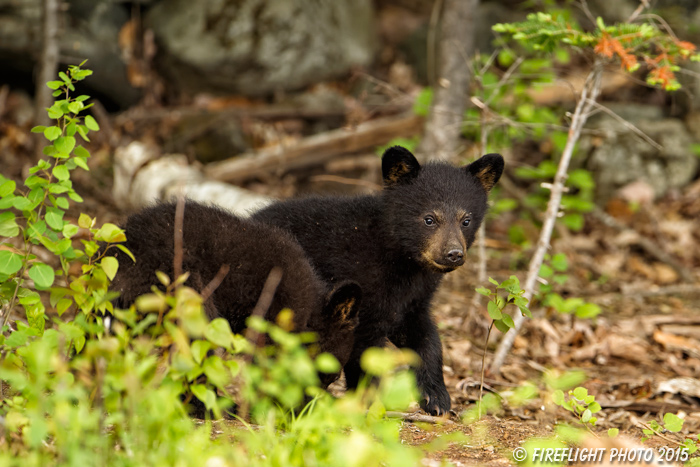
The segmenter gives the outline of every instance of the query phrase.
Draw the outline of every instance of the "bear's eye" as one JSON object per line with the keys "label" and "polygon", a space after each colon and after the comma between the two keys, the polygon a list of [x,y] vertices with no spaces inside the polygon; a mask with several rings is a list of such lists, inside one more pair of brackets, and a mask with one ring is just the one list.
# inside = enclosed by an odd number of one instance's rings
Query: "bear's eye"
{"label": "bear's eye", "polygon": [[469,218],[467,218],[462,221],[462,226],[464,227],[468,227],[470,225],[471,219]]}
{"label": "bear's eye", "polygon": [[435,223],[435,219],[431,216],[429,215],[424,218],[424,221],[427,226],[433,226]]}

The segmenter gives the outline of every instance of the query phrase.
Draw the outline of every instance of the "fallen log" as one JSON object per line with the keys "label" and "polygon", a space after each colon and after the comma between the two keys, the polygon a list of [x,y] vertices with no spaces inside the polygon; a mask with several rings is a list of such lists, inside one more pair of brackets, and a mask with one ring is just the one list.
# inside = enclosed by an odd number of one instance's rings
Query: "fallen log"
{"label": "fallen log", "polygon": [[322,163],[336,156],[363,150],[386,143],[397,137],[409,137],[421,132],[424,118],[414,115],[403,115],[396,117],[389,117],[365,122],[352,129],[339,129],[305,138],[290,147],[280,146],[242,155],[229,159],[208,164],[204,169],[205,175],[212,179],[229,182],[240,182],[261,175],[277,171],[282,172],[293,169]]}

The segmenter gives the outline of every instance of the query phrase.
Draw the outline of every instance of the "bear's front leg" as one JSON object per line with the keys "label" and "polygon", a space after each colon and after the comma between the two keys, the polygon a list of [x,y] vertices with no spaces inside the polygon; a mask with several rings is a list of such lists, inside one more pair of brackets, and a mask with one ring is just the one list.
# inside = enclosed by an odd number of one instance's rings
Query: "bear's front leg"
{"label": "bear's front leg", "polygon": [[451,409],[451,400],[445,385],[442,369],[443,363],[441,342],[438,332],[427,305],[411,307],[411,312],[407,314],[390,336],[390,340],[399,347],[405,347],[414,350],[421,359],[421,364],[416,370],[416,377],[417,385],[422,394],[422,399],[420,405],[423,410],[432,415],[443,415]]}

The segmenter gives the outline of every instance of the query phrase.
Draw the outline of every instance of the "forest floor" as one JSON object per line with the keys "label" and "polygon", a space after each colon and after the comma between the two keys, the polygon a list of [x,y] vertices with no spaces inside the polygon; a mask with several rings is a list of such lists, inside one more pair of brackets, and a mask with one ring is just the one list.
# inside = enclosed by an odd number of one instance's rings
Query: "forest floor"
{"label": "forest floor", "polygon": [[[531,309],[536,317],[526,323],[499,374],[486,373],[486,391],[505,399],[514,389],[529,381],[538,389],[534,398],[517,407],[503,401],[501,408],[475,423],[465,424],[461,415],[477,402],[484,340],[489,323],[484,296],[476,308],[473,303],[477,283],[477,249],[470,251],[467,264],[446,277],[432,307],[443,338],[445,379],[453,401],[453,410],[444,423],[404,422],[401,437],[407,444],[422,445],[457,429],[467,435],[467,442],[453,443],[429,456],[436,462],[443,458],[457,465],[512,465],[512,451],[528,440],[554,436],[556,424],[577,424],[572,414],[552,403],[551,393],[570,372],[580,370],[586,375],[574,383],[586,387],[602,408],[593,431],[605,441],[608,429],[615,428],[635,443],[640,443],[643,428],[653,420],[660,422],[667,411],[686,419],[681,433],[666,433],[647,442],[648,446],[675,448],[685,435],[698,435],[700,426],[700,251],[697,247],[700,233],[700,180],[682,191],[632,209],[629,203],[613,199],[597,215],[589,214],[580,233],[558,228],[550,251],[567,256],[566,280],[552,288],[565,299],[577,297],[600,306],[602,314],[587,320],[558,312],[536,300]],[[371,191],[379,182],[379,159],[366,153],[276,177],[269,177],[247,187],[265,194],[280,196],[307,191],[310,183],[315,191]],[[514,273],[522,282],[538,232],[536,224],[517,210],[487,220],[487,274],[501,282]],[[115,205],[111,195],[114,137],[100,140],[90,163],[92,172],[74,175],[76,189],[85,199],[85,203],[68,213],[75,218],[81,210],[103,222],[120,222],[128,213]],[[0,133],[0,166],[5,175],[21,180],[25,176],[32,145],[27,132],[11,120],[4,120]],[[495,329],[486,348],[487,369],[501,335]],[[509,228],[519,224],[522,234],[518,244],[511,243]],[[347,183],[360,167],[364,183]],[[335,170],[336,179],[317,178]],[[614,218],[616,226],[605,221]]]}

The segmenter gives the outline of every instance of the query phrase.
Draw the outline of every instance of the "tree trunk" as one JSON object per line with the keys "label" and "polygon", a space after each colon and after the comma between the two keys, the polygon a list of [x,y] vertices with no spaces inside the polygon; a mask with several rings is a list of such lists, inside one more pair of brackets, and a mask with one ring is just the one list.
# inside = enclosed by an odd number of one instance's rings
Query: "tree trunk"
{"label": "tree trunk", "polygon": [[426,122],[424,137],[417,152],[424,159],[453,160],[458,150],[463,116],[467,104],[470,78],[470,65],[469,61],[473,54],[474,44],[474,26],[478,0],[443,0],[440,33],[437,51],[429,50],[428,54],[437,52],[437,71],[435,83],[431,83],[434,89],[433,102]]}
{"label": "tree trunk", "polygon": [[36,125],[50,125],[52,121],[48,118],[45,108],[52,106],[52,90],[46,86],[47,81],[56,80],[59,55],[58,24],[60,0],[42,0],[42,32],[41,57],[38,63],[38,73],[36,74],[35,111],[35,116],[34,120]]}

